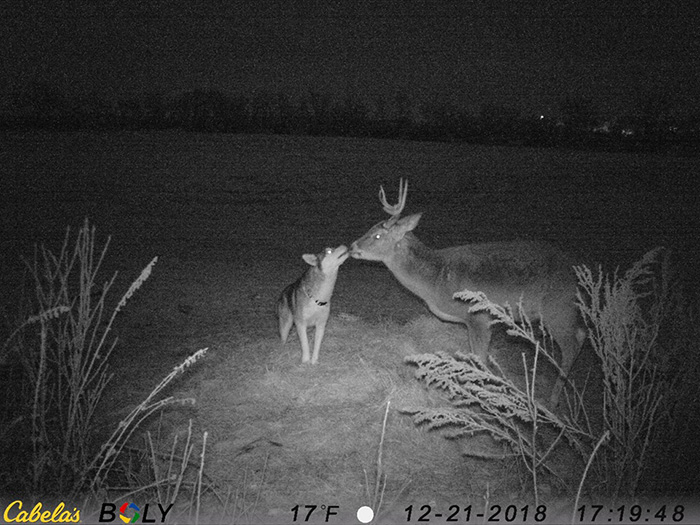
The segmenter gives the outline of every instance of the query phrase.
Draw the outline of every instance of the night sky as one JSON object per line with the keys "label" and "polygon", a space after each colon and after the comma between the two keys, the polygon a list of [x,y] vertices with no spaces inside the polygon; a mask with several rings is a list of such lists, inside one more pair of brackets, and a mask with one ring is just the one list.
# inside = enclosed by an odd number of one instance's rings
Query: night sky
{"label": "night sky", "polygon": [[494,1],[443,0],[437,1],[289,1],[231,0],[191,1],[135,0],[47,2],[4,0],[0,9],[0,60],[2,64],[0,94],[6,94],[35,82],[49,82],[69,94],[91,93],[110,98],[148,92],[167,93],[199,87],[249,94],[256,90],[299,94],[310,91],[365,96],[402,92],[428,101],[435,97],[475,109],[487,102],[517,106],[528,112],[555,112],[564,94],[590,96],[603,108],[622,109],[648,94],[668,96],[676,107],[697,109],[700,102],[700,4],[693,0],[588,1],[520,0]]}

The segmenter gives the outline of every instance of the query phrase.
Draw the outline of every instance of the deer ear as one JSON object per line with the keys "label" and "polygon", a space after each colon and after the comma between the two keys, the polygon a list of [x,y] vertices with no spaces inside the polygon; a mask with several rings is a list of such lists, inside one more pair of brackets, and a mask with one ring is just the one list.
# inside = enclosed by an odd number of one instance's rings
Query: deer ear
{"label": "deer ear", "polygon": [[317,264],[317,256],[314,254],[303,254],[302,257],[304,261],[308,264],[312,266],[316,266]]}
{"label": "deer ear", "polygon": [[404,232],[412,231],[417,225],[423,213],[418,213],[412,215],[401,218],[396,224],[395,227],[399,228],[401,232],[406,233]]}

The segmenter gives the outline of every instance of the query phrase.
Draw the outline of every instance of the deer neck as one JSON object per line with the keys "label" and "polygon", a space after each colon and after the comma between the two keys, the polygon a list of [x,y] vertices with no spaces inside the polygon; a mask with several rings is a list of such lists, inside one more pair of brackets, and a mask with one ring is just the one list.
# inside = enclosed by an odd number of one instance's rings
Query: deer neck
{"label": "deer neck", "polygon": [[302,281],[302,288],[305,294],[319,305],[324,306],[330,301],[337,278],[338,273],[338,269],[325,273],[317,267],[313,267],[308,270]]}
{"label": "deer neck", "polygon": [[437,282],[446,264],[443,256],[425,245],[409,231],[396,245],[392,257],[386,261],[387,267],[404,286],[418,295],[422,296],[426,286]]}

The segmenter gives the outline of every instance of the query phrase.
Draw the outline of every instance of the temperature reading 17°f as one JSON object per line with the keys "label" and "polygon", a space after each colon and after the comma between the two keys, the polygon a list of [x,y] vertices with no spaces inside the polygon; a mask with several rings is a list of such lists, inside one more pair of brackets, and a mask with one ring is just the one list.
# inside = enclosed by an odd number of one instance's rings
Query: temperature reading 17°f
{"label": "temperature reading 17\u00b0f", "polygon": [[296,505],[291,510],[293,513],[293,522],[299,522],[306,523],[314,516],[321,517],[327,524],[332,516],[336,516],[338,513],[339,505]]}

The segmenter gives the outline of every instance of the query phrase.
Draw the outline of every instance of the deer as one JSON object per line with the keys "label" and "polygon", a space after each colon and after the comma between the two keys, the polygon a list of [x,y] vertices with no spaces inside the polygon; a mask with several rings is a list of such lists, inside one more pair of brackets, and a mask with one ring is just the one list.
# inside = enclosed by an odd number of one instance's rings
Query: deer
{"label": "deer", "polygon": [[[326,248],[320,254],[303,254],[302,259],[310,266],[301,277],[284,289],[277,303],[277,310],[279,325],[279,331],[283,346],[286,342],[293,323],[296,327],[302,349],[302,363],[317,364],[321,345],[324,335],[326,325],[330,315],[330,304],[340,266],[348,259],[349,253],[346,246],[342,245],[334,249]],[[309,326],[315,327],[313,353],[311,356],[307,332]]]}
{"label": "deer", "polygon": [[556,408],[565,383],[586,336],[576,303],[577,283],[572,262],[566,254],[550,244],[533,241],[515,241],[469,244],[441,249],[432,249],[421,242],[413,233],[423,213],[401,216],[406,204],[408,183],[400,179],[397,205],[388,204],[384,187],[380,186],[379,198],[384,211],[390,215],[389,219],[376,224],[350,246],[350,256],[356,259],[382,262],[402,285],[425,302],[429,310],[442,321],[466,324],[470,350],[486,363],[492,334],[490,315],[483,311],[475,313],[469,311],[472,304],[453,298],[454,294],[464,290],[483,292],[492,303],[515,306],[522,300],[523,310],[531,322],[541,318],[559,349],[561,356],[558,376],[551,393],[549,405]]}

